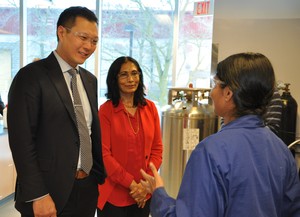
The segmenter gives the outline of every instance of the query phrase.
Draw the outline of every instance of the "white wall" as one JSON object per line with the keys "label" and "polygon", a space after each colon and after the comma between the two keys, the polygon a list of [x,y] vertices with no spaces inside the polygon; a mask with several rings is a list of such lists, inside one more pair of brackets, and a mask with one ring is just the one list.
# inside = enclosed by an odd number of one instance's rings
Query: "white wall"
{"label": "white wall", "polygon": [[234,53],[241,52],[258,52],[262,53],[268,57],[272,63],[275,70],[276,79],[290,84],[290,90],[292,95],[298,103],[297,134],[298,139],[300,136],[300,120],[299,116],[300,112],[300,43],[300,18],[290,19],[258,19],[246,18],[240,19],[236,18],[222,18],[217,16],[218,10],[222,10],[222,8],[218,8],[216,4],[215,9],[215,14],[213,38],[213,42],[218,44],[219,48],[219,61]]}

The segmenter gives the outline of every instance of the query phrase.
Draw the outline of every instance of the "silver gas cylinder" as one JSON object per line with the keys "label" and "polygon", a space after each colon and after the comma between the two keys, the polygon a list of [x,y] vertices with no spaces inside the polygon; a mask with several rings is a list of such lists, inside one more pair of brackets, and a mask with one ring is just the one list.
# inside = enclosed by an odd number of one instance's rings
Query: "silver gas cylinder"
{"label": "silver gas cylinder", "polygon": [[162,109],[161,117],[163,145],[164,145],[163,158],[163,162],[160,171],[160,173],[164,181],[165,187],[167,191],[171,196],[176,197],[178,192],[185,166],[191,153],[199,142],[206,137],[216,132],[218,127],[218,120],[214,112],[208,96],[211,89],[195,88],[170,88],[169,90],[168,105]]}

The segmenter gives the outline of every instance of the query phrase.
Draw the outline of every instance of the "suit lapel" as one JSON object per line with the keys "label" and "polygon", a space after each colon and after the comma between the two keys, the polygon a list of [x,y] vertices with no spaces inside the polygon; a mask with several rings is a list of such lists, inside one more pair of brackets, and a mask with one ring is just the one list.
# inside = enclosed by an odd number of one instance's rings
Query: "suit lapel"
{"label": "suit lapel", "polygon": [[58,62],[57,61],[53,53],[47,58],[47,62],[49,66],[47,68],[49,69],[48,74],[49,77],[56,89],[59,95],[69,114],[75,125],[76,125],[76,119],[73,105],[71,97],[62,72]]}

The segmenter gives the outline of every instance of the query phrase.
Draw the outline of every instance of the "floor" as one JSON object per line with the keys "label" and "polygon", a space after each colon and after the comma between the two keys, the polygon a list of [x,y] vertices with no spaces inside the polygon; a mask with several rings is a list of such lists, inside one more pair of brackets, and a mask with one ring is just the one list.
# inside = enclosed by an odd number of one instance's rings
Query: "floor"
{"label": "floor", "polygon": [[3,217],[18,217],[22,216],[20,214],[14,207],[13,195],[12,195],[4,199],[3,200],[5,201],[1,201],[0,206],[0,216]]}

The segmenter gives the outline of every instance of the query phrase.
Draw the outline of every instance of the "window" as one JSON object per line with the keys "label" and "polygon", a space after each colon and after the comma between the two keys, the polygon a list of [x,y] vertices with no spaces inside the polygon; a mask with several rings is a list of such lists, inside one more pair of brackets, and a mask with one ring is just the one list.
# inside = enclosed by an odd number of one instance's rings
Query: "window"
{"label": "window", "polygon": [[[169,0],[155,0],[151,1],[135,0],[128,1],[108,0],[102,0],[102,26],[101,30],[102,34],[100,51],[101,55],[100,70],[100,95],[104,96],[106,89],[106,75],[109,67],[113,60],[120,56],[129,55],[137,59],[143,69],[145,86],[147,90],[147,96],[151,99],[155,101],[161,106],[167,104],[168,87],[176,85],[176,86],[187,87],[190,82],[194,81],[194,87],[209,87],[210,68],[211,64],[212,22],[213,18],[212,15],[200,16],[194,16],[194,1],[186,0],[181,1]],[[178,52],[177,59],[174,55],[174,51]],[[173,43],[178,39],[178,44]],[[180,31],[176,31],[178,25]],[[172,75],[173,70],[175,75]]]}
{"label": "window", "polygon": [[0,92],[2,100],[6,105],[7,101],[7,96],[11,81],[13,77],[19,69],[20,61],[19,63],[20,55],[20,43],[19,20],[19,7],[18,2],[16,3],[12,1],[0,0],[0,6],[1,10],[0,17],[0,60],[1,64],[0,75]]}
{"label": "window", "polygon": [[[41,1],[31,0],[27,0],[27,63],[33,62],[35,58],[45,58],[55,49],[57,45],[56,28],[56,24],[59,16],[62,11],[66,8],[76,5],[82,5],[82,1],[80,0],[65,1],[57,0],[47,0]],[[83,66],[92,72],[94,72],[94,63],[95,59],[93,54]],[[96,0],[87,0],[84,6],[95,12],[96,6]]]}
{"label": "window", "polygon": [[[210,86],[210,81],[212,50],[212,44],[213,16],[210,14],[201,15],[201,12],[201,11],[198,12],[200,15],[197,15],[197,8],[196,3],[189,1],[183,2],[180,6],[179,24],[178,49],[178,54],[176,72],[176,77],[175,86],[184,87],[188,87],[188,83],[192,83],[194,87],[209,88]],[[201,5],[204,3],[214,3],[207,1],[203,1],[198,3]]]}
{"label": "window", "polygon": [[102,0],[102,36],[101,41],[102,45],[100,49],[101,54],[100,73],[100,95],[104,96],[106,89],[106,75],[109,67],[113,60],[120,56],[131,56],[137,60],[141,66],[144,76],[144,81],[146,88],[148,97],[160,104],[166,102],[166,99],[160,97],[166,89],[171,77],[172,61],[173,30],[174,8],[174,0],[154,1],[148,1],[134,0],[130,1],[108,0]]}
{"label": "window", "polygon": [[[210,74],[211,62],[212,32],[213,16],[209,15],[194,16],[195,2],[190,0],[110,0],[86,0],[83,5],[82,0],[65,1],[57,0],[42,0],[38,1],[32,0],[0,0],[1,19],[0,24],[0,58],[2,66],[0,72],[0,93],[6,103],[8,90],[13,77],[21,67],[31,62],[36,58],[46,58],[57,46],[56,31],[56,23],[60,13],[66,8],[73,5],[80,5],[85,6],[94,11],[99,17],[99,32],[100,40],[96,51],[83,66],[96,75],[99,82],[99,96],[105,99],[106,87],[106,77],[109,66],[117,57],[130,55],[139,62],[143,70],[147,96],[161,106],[167,104],[168,87],[187,87],[189,83],[193,81],[194,87],[208,87]],[[23,24],[19,24],[20,16],[25,17]],[[213,10],[213,1],[204,0],[201,2],[209,2]],[[20,38],[25,42],[20,46]],[[22,10],[23,6],[27,10]]]}

